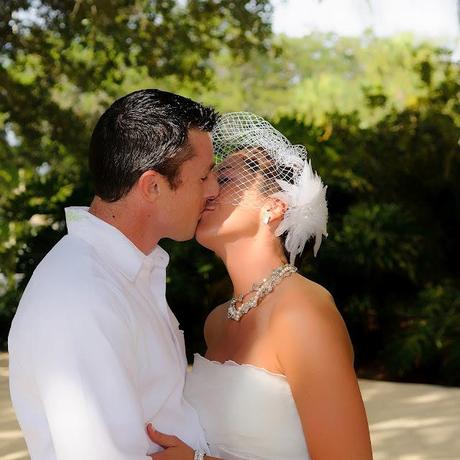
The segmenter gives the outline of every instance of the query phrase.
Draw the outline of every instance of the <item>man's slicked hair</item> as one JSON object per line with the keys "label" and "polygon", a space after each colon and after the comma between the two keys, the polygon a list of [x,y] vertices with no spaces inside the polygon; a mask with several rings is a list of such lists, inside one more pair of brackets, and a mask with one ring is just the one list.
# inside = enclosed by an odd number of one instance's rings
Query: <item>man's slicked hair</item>
{"label": "man's slicked hair", "polygon": [[193,156],[188,142],[187,133],[189,129],[198,129],[205,132],[211,132],[219,116],[213,108],[204,106],[188,98],[156,89],[146,89],[131,93],[115,101],[99,119],[92,134],[89,155],[89,168],[93,178],[96,195],[106,202],[114,202],[124,197],[131,189],[143,173],[149,170],[155,170],[167,178],[172,188],[176,188],[179,184],[180,169],[182,164]]}

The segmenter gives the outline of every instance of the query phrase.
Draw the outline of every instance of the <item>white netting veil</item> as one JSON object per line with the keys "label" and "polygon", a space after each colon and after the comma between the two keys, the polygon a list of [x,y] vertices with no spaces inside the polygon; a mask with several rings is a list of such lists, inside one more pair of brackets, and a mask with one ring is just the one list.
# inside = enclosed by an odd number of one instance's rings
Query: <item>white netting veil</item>
{"label": "white netting veil", "polygon": [[323,235],[327,237],[327,213],[326,188],[318,175],[314,172],[308,159],[306,149],[300,145],[292,145],[289,140],[262,118],[254,114],[246,112],[235,112],[222,115],[212,132],[212,138],[217,167],[216,172],[222,189],[220,198],[236,205],[258,208],[262,206],[261,196],[278,198],[287,204],[287,210],[275,233],[277,237],[286,233],[285,246],[290,255],[290,263],[294,262],[296,255],[302,252],[306,242],[311,238],[315,238],[314,255],[318,251]]}

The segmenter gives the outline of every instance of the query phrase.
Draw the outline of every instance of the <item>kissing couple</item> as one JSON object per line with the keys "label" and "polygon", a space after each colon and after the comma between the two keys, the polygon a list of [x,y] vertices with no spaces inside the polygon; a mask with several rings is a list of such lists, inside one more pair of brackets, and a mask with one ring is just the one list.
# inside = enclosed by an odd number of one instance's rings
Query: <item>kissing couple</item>
{"label": "kissing couple", "polygon": [[[10,385],[12,400],[32,460],[306,460],[370,460],[372,456],[366,415],[353,364],[354,355],[347,329],[329,291],[301,275],[294,266],[309,240],[315,255],[327,230],[326,188],[312,168],[304,147],[292,144],[260,116],[245,112],[218,115],[213,109],[178,95],[154,89],[136,91],[114,102],[97,121],[89,147],[89,166],[96,194],[90,206],[66,208],[67,233],[37,266],[22,297],[9,333]],[[163,237],[181,242],[194,237],[224,262],[233,286],[233,298],[212,310],[203,325],[207,349],[205,356],[196,354],[192,371],[188,373],[183,333],[166,300],[166,269],[170,257],[158,244]]]}

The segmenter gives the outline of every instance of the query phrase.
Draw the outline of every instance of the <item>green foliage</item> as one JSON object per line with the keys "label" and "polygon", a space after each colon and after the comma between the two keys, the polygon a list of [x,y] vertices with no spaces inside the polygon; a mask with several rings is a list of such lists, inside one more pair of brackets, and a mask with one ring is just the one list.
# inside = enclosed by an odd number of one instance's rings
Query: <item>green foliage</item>
{"label": "green foliage", "polygon": [[384,39],[376,38],[370,33],[356,38],[317,33],[303,38],[276,37],[275,45],[267,55],[253,51],[248,62],[242,63],[232,58],[224,49],[212,63],[216,75],[215,86],[204,93],[203,98],[223,110],[249,110],[273,119],[296,114],[296,118],[307,122],[326,123],[331,113],[358,113],[361,126],[374,124],[395,109],[400,110],[417,105],[420,98],[426,97],[431,88],[443,81],[450,68],[444,64],[450,60],[450,51],[426,42],[417,42],[410,34]]}
{"label": "green foliage", "polygon": [[[458,233],[460,229],[460,173],[459,66],[443,59],[434,49],[430,59],[438,56],[439,62],[433,66],[443,78],[435,83],[426,78],[416,103],[402,109],[391,108],[371,125],[362,122],[363,112],[328,114],[325,120],[309,120],[298,115],[280,117],[276,126],[294,142],[307,145],[313,162],[328,186],[328,197],[330,212],[329,237],[323,244],[317,260],[307,259],[302,266],[304,272],[330,289],[344,315],[355,346],[358,367],[377,369],[380,376],[388,378],[459,384],[459,348],[456,341],[460,309],[454,298],[460,284]],[[426,72],[426,67],[415,66],[413,73]]]}
{"label": "green foliage", "polygon": [[11,318],[23,289],[35,266],[64,232],[63,208],[70,204],[84,204],[90,201],[91,191],[86,164],[87,147],[92,127],[103,110],[117,97],[139,88],[159,86],[186,94],[208,85],[213,74],[209,63],[213,56],[224,49],[235,59],[243,61],[253,49],[261,53],[271,44],[271,6],[268,0],[217,2],[210,0],[191,0],[187,2],[140,0],[77,0],[12,0],[1,4],[0,11],[0,201],[0,340],[4,345]]}
{"label": "green foliage", "polygon": [[[460,347],[457,339],[460,327],[459,280],[460,178],[460,70],[447,51],[429,43],[417,43],[409,35],[380,40],[368,34],[358,39],[319,34],[297,39],[270,36],[271,7],[268,0],[217,2],[209,0],[191,0],[187,2],[140,0],[41,0],[12,0],[0,6],[0,337],[3,344],[22,290],[42,257],[65,232],[63,207],[89,203],[92,195],[86,164],[86,151],[91,130],[100,113],[117,97],[141,87],[163,87],[217,106],[221,110],[250,110],[266,116],[294,143],[306,144],[314,165],[328,186],[329,235],[316,259],[306,258],[301,266],[304,273],[328,288],[333,293],[354,341],[358,370],[379,369],[379,375],[388,378],[460,384]],[[168,299],[187,333],[189,351],[203,350],[202,324],[209,309],[230,297],[231,288],[222,263],[194,242],[180,244],[164,241],[172,260],[168,274]]]}
{"label": "green foliage", "polygon": [[340,232],[334,235],[330,244],[331,248],[347,262],[351,263],[350,269],[364,273],[370,276],[373,270],[379,273],[402,273],[412,280],[415,278],[416,260],[421,237],[414,232],[414,224],[398,205],[385,203],[371,204],[360,203],[349,208],[343,218],[341,225]]}
{"label": "green foliage", "polygon": [[420,292],[415,303],[402,309],[398,313],[401,320],[400,325],[401,329],[395,332],[390,339],[386,348],[385,354],[390,371],[400,377],[416,371],[420,375],[436,371],[445,384],[457,384],[460,380],[460,352],[457,339],[460,333],[460,291],[458,281],[446,279],[441,284],[429,285]]}

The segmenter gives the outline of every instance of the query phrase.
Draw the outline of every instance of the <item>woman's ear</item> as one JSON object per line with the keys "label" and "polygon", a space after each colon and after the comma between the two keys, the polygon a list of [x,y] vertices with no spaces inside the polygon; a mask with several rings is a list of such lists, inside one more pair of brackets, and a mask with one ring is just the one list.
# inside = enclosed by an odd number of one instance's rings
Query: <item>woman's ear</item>
{"label": "woman's ear", "polygon": [[264,224],[267,224],[273,222],[279,222],[283,217],[288,208],[287,204],[283,201],[277,198],[268,198],[261,210],[261,219]]}

